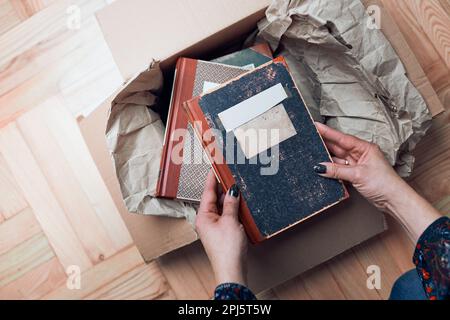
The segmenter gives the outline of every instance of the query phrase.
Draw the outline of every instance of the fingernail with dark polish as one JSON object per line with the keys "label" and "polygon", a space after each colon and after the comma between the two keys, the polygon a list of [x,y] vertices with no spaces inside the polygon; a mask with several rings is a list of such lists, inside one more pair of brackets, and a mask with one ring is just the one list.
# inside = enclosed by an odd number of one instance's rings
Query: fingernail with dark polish
{"label": "fingernail with dark polish", "polygon": [[228,190],[230,196],[232,196],[236,198],[238,198],[239,194],[239,189],[237,185],[235,183],[229,190],[229,192]]}
{"label": "fingernail with dark polish", "polygon": [[318,174],[325,174],[327,171],[327,167],[325,165],[319,164],[315,166],[314,167],[314,171]]}

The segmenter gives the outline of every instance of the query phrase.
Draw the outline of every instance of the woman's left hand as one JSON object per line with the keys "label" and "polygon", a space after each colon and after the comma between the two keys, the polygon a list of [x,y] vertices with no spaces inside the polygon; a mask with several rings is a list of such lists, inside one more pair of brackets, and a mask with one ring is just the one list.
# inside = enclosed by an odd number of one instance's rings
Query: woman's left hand
{"label": "woman's left hand", "polygon": [[218,184],[215,176],[211,170],[208,176],[201,202],[196,219],[196,228],[214,271],[218,284],[227,283],[235,283],[246,285],[246,281],[247,237],[243,227],[238,218],[239,202],[240,197],[238,188],[234,186],[224,195],[219,193],[218,188]]}

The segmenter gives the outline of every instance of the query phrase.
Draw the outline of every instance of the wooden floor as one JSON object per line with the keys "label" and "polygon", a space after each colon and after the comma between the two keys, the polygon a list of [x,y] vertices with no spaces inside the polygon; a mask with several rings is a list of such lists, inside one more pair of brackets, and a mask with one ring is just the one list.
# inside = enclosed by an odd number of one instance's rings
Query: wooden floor
{"label": "wooden floor", "polygon": [[[110,0],[0,0],[0,298],[67,298],[160,299],[169,298],[206,299],[212,296],[214,281],[209,264],[199,242],[146,265],[134,245],[91,158],[76,125],[75,118],[93,110],[121,84],[122,80],[94,16],[94,12],[109,4]],[[446,0],[382,0],[385,6],[395,19],[446,110],[434,120],[432,129],[416,150],[417,162],[410,184],[445,214],[450,214],[450,2]],[[268,299],[386,299],[395,280],[400,274],[412,268],[411,258],[413,245],[399,225],[389,219],[390,230],[385,234],[359,246],[323,265],[258,296]],[[370,265],[380,265],[382,275],[381,290],[368,290],[366,268]],[[73,3],[81,8],[83,29],[67,29],[67,7]],[[82,290],[69,290],[66,282],[74,279],[65,273],[73,265],[81,272]]]}

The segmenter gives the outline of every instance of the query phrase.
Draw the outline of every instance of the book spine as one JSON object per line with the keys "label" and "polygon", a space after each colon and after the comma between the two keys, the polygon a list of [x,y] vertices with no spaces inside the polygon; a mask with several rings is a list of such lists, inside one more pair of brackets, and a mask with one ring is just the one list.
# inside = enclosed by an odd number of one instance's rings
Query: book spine
{"label": "book spine", "polygon": [[168,198],[176,198],[178,188],[181,165],[173,163],[171,158],[171,154],[175,143],[172,139],[172,133],[178,128],[183,129],[187,129],[187,119],[181,104],[185,101],[192,98],[192,94],[195,78],[195,72],[197,65],[196,60],[184,58],[180,58],[177,62],[171,100],[169,110],[160,165],[160,169],[156,189],[156,196]]}
{"label": "book spine", "polygon": [[250,48],[251,49],[257,52],[270,58],[273,58],[273,55],[270,46],[266,43],[261,43],[255,45]]}
{"label": "book spine", "polygon": [[170,102],[168,115],[165,132],[159,171],[158,178],[155,195],[158,197],[165,197],[167,193],[166,192],[166,170],[168,166],[168,162],[170,161],[170,153],[168,149],[169,142],[171,130],[174,125],[174,112],[175,106],[174,106],[176,99],[173,97],[177,94],[179,85],[179,79],[178,75],[182,74],[182,66],[183,64],[181,60],[178,60],[176,64],[171,98]]}
{"label": "book spine", "polygon": [[[187,115],[188,119],[192,125],[195,133],[201,142],[204,149],[212,165],[215,174],[222,186],[224,190],[228,190],[235,182],[235,181],[224,159],[222,154],[212,156],[211,151],[210,141],[205,141],[203,134],[206,131],[210,129],[205,117],[199,105],[200,96],[186,102],[183,105]],[[250,211],[242,197],[240,198],[240,219],[251,242],[254,244],[260,243],[266,239],[266,237],[262,235],[254,221]]]}

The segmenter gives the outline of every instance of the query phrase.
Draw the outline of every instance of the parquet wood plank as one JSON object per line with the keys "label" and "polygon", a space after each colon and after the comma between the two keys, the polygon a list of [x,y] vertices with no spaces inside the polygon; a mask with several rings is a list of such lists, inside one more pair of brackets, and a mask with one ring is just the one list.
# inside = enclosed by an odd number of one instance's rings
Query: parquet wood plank
{"label": "parquet wood plank", "polygon": [[26,20],[55,1],[56,0],[9,0],[10,3],[14,10],[22,21]]}
{"label": "parquet wood plank", "polygon": [[132,244],[132,239],[126,227],[102,178],[91,156],[82,136],[76,121],[62,104],[56,105],[52,105],[53,101],[41,112],[45,112],[45,118],[47,126],[57,141],[64,155],[70,166],[76,175],[79,182],[83,187],[91,202],[95,207],[103,226],[113,240],[117,248],[121,249],[128,245]]}
{"label": "parquet wood plank", "polygon": [[33,154],[26,143],[15,123],[12,123],[0,130],[0,148],[7,164],[10,169],[35,215],[61,263],[65,268],[71,265],[77,265],[83,270],[90,268],[92,264],[83,247],[72,228],[60,204],[54,195],[41,169],[36,162]]}
{"label": "parquet wood plank", "polygon": [[362,0],[363,4],[367,7],[370,5],[375,5],[379,7],[381,20],[380,23],[381,30],[392,46],[402,61],[408,77],[412,83],[417,89],[426,101],[432,115],[436,115],[442,112],[444,108],[443,105],[439,99],[436,92],[416,57],[413,53],[412,49],[406,40],[399,27],[391,15],[396,13],[390,12],[391,7],[385,8],[382,0]]}
{"label": "parquet wood plank", "polygon": [[427,36],[430,40],[439,55],[449,70],[450,70],[450,18],[443,9],[438,0],[434,0],[420,1],[416,0],[406,2],[409,7],[414,14],[418,22]]}
{"label": "parquet wood plank", "polygon": [[[39,165],[79,239],[94,264],[114,254],[124,248],[132,244],[132,240],[109,193],[96,168],[84,143],[76,122],[67,110],[55,99],[51,99],[46,103],[22,116],[17,122],[20,130],[31,149]],[[42,141],[47,141],[43,145]]]}
{"label": "parquet wood plank", "polygon": [[[407,4],[415,16],[423,31],[429,39],[443,62],[446,66],[446,68],[438,67],[435,65],[430,65],[429,69],[429,76],[435,84],[436,90],[447,109],[450,109],[450,17],[442,5],[443,1],[436,0],[424,1],[416,1],[408,1]],[[446,6],[449,6],[448,1]]]}
{"label": "parquet wood plank", "polygon": [[159,267],[155,261],[147,265],[144,264],[137,267],[116,279],[112,281],[86,297],[86,299],[107,300],[139,300],[174,299],[175,297]]}
{"label": "parquet wood plank", "polygon": [[189,262],[189,261],[183,253],[186,248],[182,248],[174,252],[170,253],[163,256],[157,260],[158,264],[160,267],[170,286],[173,290],[177,298],[182,300],[209,299],[212,297],[213,292],[206,289],[202,281],[202,275],[199,276],[195,269]]}
{"label": "parquet wood plank", "polygon": [[390,13],[396,22],[406,40],[420,63],[426,72],[427,66],[440,60],[441,60],[431,41],[423,31],[419,22],[408,4],[411,0],[399,0],[397,1],[383,0],[383,5]]}
{"label": "parquet wood plank", "polygon": [[41,232],[18,245],[18,246],[0,256],[0,288],[5,286],[15,280],[19,278],[28,272],[48,261],[54,257],[54,253],[51,248],[44,233]]}
{"label": "parquet wood plank", "polygon": [[12,282],[7,285],[0,288],[0,299],[5,300],[30,300],[39,299],[43,296],[59,286],[62,283],[66,281],[67,277],[58,259],[55,257],[26,273],[21,277]]}
{"label": "parquet wood plank", "polygon": [[366,284],[368,275],[362,265],[359,264],[357,259],[352,251],[349,251],[336,257],[326,264],[332,275],[346,299],[353,300],[379,300],[381,298],[377,291],[367,288]]}
{"label": "parquet wood plank", "polygon": [[450,217],[450,195],[448,196],[447,196],[442,199],[441,199],[434,204],[435,208],[441,212],[443,214]]}
{"label": "parquet wood plank", "polygon": [[[87,114],[107,98],[122,82],[122,78],[116,66],[93,13],[105,5],[103,0],[89,1],[83,0],[77,1],[58,1],[0,37],[0,46],[11,47],[10,51],[4,50],[0,53],[0,119],[20,110],[31,108],[44,101],[51,96],[59,95],[74,115]],[[67,12],[68,4],[78,5],[82,13],[81,29],[72,30],[67,28],[66,24],[68,17]],[[12,43],[15,38],[30,38],[28,42]]]}
{"label": "parquet wood plank", "polygon": [[[49,131],[43,118],[44,115],[34,113],[19,120],[19,128],[35,157],[37,162],[49,184],[54,194],[64,211],[69,222],[81,243],[86,253],[89,257],[92,263],[95,264],[121,250],[115,247],[114,243],[103,227],[101,221],[98,217],[96,212],[87,195],[79,183],[75,175],[67,162],[54,138]],[[41,143],[45,140],[45,144]]]}
{"label": "parquet wood plank", "polygon": [[446,13],[449,17],[450,15],[450,2],[447,0],[439,0],[439,2],[442,8]]}
{"label": "parquet wood plank", "polygon": [[389,228],[386,232],[382,234],[380,238],[381,238],[388,251],[388,252],[397,265],[403,274],[415,267],[412,262],[412,258],[415,244],[413,242],[409,237],[406,230],[402,227],[399,223],[389,216],[386,216]]}
{"label": "parquet wood plank", "polygon": [[345,295],[334,277],[327,267],[326,265],[321,265],[301,275],[301,280],[304,287],[306,291],[313,300],[344,300],[346,299]]}
{"label": "parquet wood plank", "polygon": [[385,300],[389,299],[391,288],[395,282],[402,273],[400,269],[395,262],[384,244],[381,240],[379,236],[378,236],[371,240],[370,240],[363,244],[352,249],[360,263],[365,269],[372,265],[380,267],[381,275],[381,289],[377,290],[381,297]]}
{"label": "parquet wood plank", "polygon": [[198,241],[184,248],[184,256],[186,257],[189,264],[194,271],[197,277],[200,281],[205,291],[212,297],[216,284],[214,274],[209,260],[206,254],[200,241]]}
{"label": "parquet wood plank", "polygon": [[264,291],[258,294],[257,295],[257,299],[260,300],[280,300],[280,299],[276,294],[273,288],[268,290]]}
{"label": "parquet wood plank", "polygon": [[69,300],[82,299],[88,296],[108,284],[109,284],[117,279],[121,276],[129,272],[135,268],[144,264],[144,262],[139,252],[134,245],[124,250],[96,265],[82,273],[80,278],[81,284],[81,288],[78,290],[72,290],[67,287],[66,282],[42,298],[45,299],[65,299]]}
{"label": "parquet wood plank", "polygon": [[39,224],[30,208],[27,208],[22,211],[10,219],[1,224],[0,225],[0,255],[1,255],[12,249],[17,246],[22,242],[34,236],[42,231]]}
{"label": "parquet wood plank", "polygon": [[312,300],[312,297],[308,293],[304,285],[300,276],[298,276],[272,289],[276,297],[282,300]]}
{"label": "parquet wood plank", "polygon": [[7,219],[11,218],[12,216],[26,208],[28,204],[24,198],[15,180],[7,166],[7,164],[0,150],[0,195],[2,195],[0,203],[0,217]]}
{"label": "parquet wood plank", "polygon": [[10,0],[0,0],[0,35],[6,32],[11,29],[17,25],[21,22],[21,20],[17,13],[11,4]]}
{"label": "parquet wood plank", "polygon": [[[450,36],[449,28],[445,29],[448,23],[449,16],[436,0],[427,1],[413,0],[382,0],[384,6],[389,12],[394,19],[401,30],[403,35],[408,43],[433,86],[445,108],[450,109],[450,70],[448,64],[449,51],[448,47],[449,45],[448,40]],[[436,14],[436,10],[441,12]]]}
{"label": "parquet wood plank", "polygon": [[51,35],[60,31],[68,29],[68,19],[67,8],[74,5],[79,7],[82,13],[81,18],[81,24],[87,19],[91,18],[93,13],[105,6],[105,0],[60,0],[51,5],[46,9],[34,15],[8,32],[0,36],[0,45],[3,49],[0,54],[0,66],[5,65],[15,58],[39,43],[47,41]]}
{"label": "parquet wood plank", "polygon": [[433,87],[436,93],[446,110],[450,110],[450,83],[449,79],[450,77],[450,73],[448,69],[443,67],[443,62],[440,60],[436,62],[428,65],[427,70],[427,76]]}
{"label": "parquet wood plank", "polygon": [[450,143],[450,123],[445,124],[445,113],[441,121],[435,120],[432,128],[419,144],[415,150],[416,158],[416,164],[411,180],[419,190],[418,190],[426,199],[432,203],[438,201],[446,196],[450,195]]}

